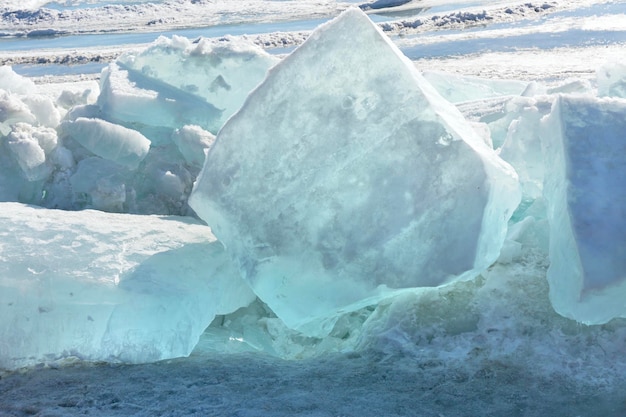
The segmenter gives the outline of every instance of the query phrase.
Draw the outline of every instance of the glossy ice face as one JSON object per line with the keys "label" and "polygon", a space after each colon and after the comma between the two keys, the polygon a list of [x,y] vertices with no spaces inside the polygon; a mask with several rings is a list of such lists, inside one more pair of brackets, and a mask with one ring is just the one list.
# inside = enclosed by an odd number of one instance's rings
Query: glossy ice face
{"label": "glossy ice face", "polygon": [[306,43],[270,71],[266,80],[250,95],[241,110],[221,129],[192,195],[192,206],[230,250],[254,291],[289,326],[311,335],[323,335],[329,332],[340,313],[376,303],[396,290],[435,286],[475,276],[496,259],[505,236],[507,221],[520,200],[516,174],[486,146],[453,106],[444,100],[370,20],[359,9],[352,9],[315,31]]}

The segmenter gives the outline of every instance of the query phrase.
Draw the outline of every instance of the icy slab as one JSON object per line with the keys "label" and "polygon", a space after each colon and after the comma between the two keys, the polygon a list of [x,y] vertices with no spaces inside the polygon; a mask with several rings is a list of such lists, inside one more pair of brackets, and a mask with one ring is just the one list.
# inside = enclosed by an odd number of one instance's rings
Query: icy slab
{"label": "icy slab", "polygon": [[380,30],[359,9],[350,9],[333,21],[317,29],[303,45],[270,71],[268,77],[248,98],[243,107],[221,130],[190,198],[190,205],[210,226],[231,252],[254,291],[290,327],[309,335],[328,335],[339,313],[374,304],[399,289],[439,285],[476,276],[497,258],[506,233],[506,224],[521,196],[515,172],[486,146],[453,105],[442,98]]}
{"label": "icy slab", "polygon": [[34,94],[38,91],[36,85],[30,80],[15,73],[11,66],[0,66],[0,89],[4,90],[11,93],[22,94]]}
{"label": "icy slab", "polygon": [[252,292],[239,276],[220,243],[213,240],[210,229],[189,218],[112,214],[95,211],[69,212],[36,208],[15,203],[1,203],[0,208],[0,368],[13,369],[73,356],[93,361],[151,362],[156,360],[188,355],[196,344],[200,335],[217,314],[225,314],[247,305],[255,298]]}
{"label": "icy slab", "polygon": [[51,172],[50,166],[46,164],[46,154],[50,154],[57,145],[57,136],[56,131],[50,128],[42,127],[37,128],[25,123],[16,123],[3,144],[20,167],[23,175],[29,181],[34,181],[41,180],[47,177]]}
{"label": "icy slab", "polygon": [[615,97],[626,98],[626,65],[615,62],[608,62],[597,69],[596,74],[598,89],[598,96],[603,97]]}
{"label": "icy slab", "polygon": [[64,122],[62,126],[63,132],[74,139],[88,150],[101,157],[107,159],[131,169],[137,168],[139,164],[146,156],[150,148],[150,142],[147,138],[137,131],[99,119],[80,117],[73,121]]}
{"label": "icy slab", "polygon": [[524,200],[533,200],[541,197],[543,192],[544,170],[544,163],[540,132],[541,134],[540,119],[549,113],[553,99],[545,96],[539,98],[527,97],[517,97],[512,99],[506,104],[504,109],[507,114],[502,120],[509,123],[504,143],[499,150],[500,157],[513,166],[519,177]]}
{"label": "icy slab", "polygon": [[123,55],[104,72],[99,105],[112,120],[142,123],[149,126],[161,126],[179,128],[186,124],[195,124],[213,133],[217,132],[228,118],[240,107],[251,90],[263,80],[269,68],[278,62],[278,58],[267,53],[254,44],[226,36],[217,40],[201,38],[193,42],[185,37],[174,36],[170,38],[160,37],[151,45],[139,53]]}
{"label": "icy slab", "polygon": [[477,77],[466,76],[438,71],[424,71],[422,74],[435,88],[444,98],[453,103],[457,103],[491,98],[512,95],[521,95],[527,87],[529,83],[515,80],[495,80]]}
{"label": "icy slab", "polygon": [[195,125],[186,125],[174,132],[172,136],[172,141],[177,145],[178,149],[187,163],[195,167],[201,168],[203,165],[209,149],[215,141],[215,135]]}
{"label": "icy slab", "polygon": [[626,317],[626,200],[624,181],[626,177],[626,137],[626,101],[618,99],[598,99],[590,97],[561,96],[543,126],[546,169],[546,180],[544,194],[548,204],[548,217],[550,224],[550,267],[547,274],[550,285],[550,299],[556,311],[562,315],[589,324],[604,323],[616,317]]}

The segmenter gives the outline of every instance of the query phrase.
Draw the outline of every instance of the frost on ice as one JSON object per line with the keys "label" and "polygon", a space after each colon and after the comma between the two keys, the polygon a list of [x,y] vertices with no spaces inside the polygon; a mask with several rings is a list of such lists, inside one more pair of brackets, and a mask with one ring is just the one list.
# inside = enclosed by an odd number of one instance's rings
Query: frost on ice
{"label": "frost on ice", "polygon": [[516,175],[510,167],[489,150],[454,107],[442,98],[380,30],[359,9],[352,9],[315,31],[307,42],[271,70],[265,81],[250,95],[241,110],[222,128],[191,196],[191,205],[232,253],[253,290],[289,326],[310,335],[328,334],[339,313],[370,305],[400,289],[439,285],[476,276],[497,258],[505,235],[507,221],[520,200]]}
{"label": "frost on ice", "polygon": [[619,99],[561,96],[557,101],[549,118],[545,123],[543,136],[546,164],[546,182],[544,192],[548,205],[548,218],[550,222],[550,266],[547,274],[550,285],[550,298],[556,311],[565,316],[589,324],[604,323],[616,317],[626,317],[625,299],[626,295],[626,192],[623,181],[626,176],[626,102]]}
{"label": "frost on ice", "polygon": [[255,298],[246,283],[241,280],[221,244],[212,240],[209,229],[190,218],[145,216],[88,211],[72,212],[44,209],[13,203],[1,203],[0,208],[0,318],[0,369],[12,369],[72,356],[91,361],[147,362],[188,355],[215,315],[229,313],[250,303]]}

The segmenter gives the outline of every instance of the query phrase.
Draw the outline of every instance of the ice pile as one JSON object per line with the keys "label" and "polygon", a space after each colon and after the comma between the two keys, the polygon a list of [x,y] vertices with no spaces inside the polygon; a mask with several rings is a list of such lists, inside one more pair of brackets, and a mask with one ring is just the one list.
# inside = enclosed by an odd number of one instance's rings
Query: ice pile
{"label": "ice pile", "polygon": [[246,284],[239,278],[221,244],[211,239],[210,229],[191,218],[146,216],[88,211],[70,212],[31,207],[16,203],[2,203],[0,213],[0,318],[0,368],[11,369],[71,356],[93,361],[147,362],[189,354],[196,344],[200,335],[217,314],[226,314],[249,304],[255,298]]}
{"label": "ice pile", "polygon": [[399,290],[446,284],[455,280],[473,278],[496,260],[506,233],[507,222],[520,201],[516,174],[486,145],[451,104],[444,100],[380,30],[359,9],[351,9],[329,24],[316,29],[307,42],[271,70],[265,81],[252,93],[240,111],[221,129],[191,196],[191,207],[212,227],[217,237],[224,242],[256,294],[290,327],[312,336],[322,336],[330,332],[339,314],[373,304]]}
{"label": "ice pile", "polygon": [[193,41],[175,36],[171,39],[162,37],[140,53],[124,55],[103,71],[99,94],[95,103],[86,97],[70,97],[69,93],[61,94],[56,100],[37,94],[37,87],[33,83],[18,76],[8,67],[2,67],[0,75],[0,133],[3,137],[0,172],[0,201],[15,201],[71,210],[89,208],[115,212],[190,215],[187,203],[188,196],[217,130],[242,104],[250,90],[262,81],[268,69],[278,60],[252,44],[227,37],[216,40],[200,39]]}

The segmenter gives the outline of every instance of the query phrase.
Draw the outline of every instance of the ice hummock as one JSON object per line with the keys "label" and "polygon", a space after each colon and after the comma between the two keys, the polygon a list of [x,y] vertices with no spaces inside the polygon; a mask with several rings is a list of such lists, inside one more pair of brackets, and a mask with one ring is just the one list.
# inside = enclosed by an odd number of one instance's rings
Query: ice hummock
{"label": "ice hummock", "polygon": [[217,314],[226,314],[249,304],[255,298],[226,255],[222,245],[211,236],[209,228],[190,218],[112,214],[91,210],[71,212],[38,208],[17,203],[1,203],[0,208],[0,318],[0,369],[11,369],[73,357],[94,361],[139,363],[189,355],[201,334]]}
{"label": "ice hummock", "polygon": [[289,326],[309,335],[327,335],[339,314],[375,303],[401,289],[436,286],[476,276],[498,257],[509,218],[521,199],[515,172],[484,144],[454,106],[443,99],[381,31],[359,9],[350,9],[328,24],[317,29],[304,44],[272,69],[266,79],[248,98],[241,110],[225,124],[209,154],[191,197],[191,206],[211,227],[238,263],[243,275],[255,292]]}
{"label": "ice hummock", "polygon": [[626,128],[626,101],[622,99],[600,98],[562,95],[556,102],[550,116],[543,125],[543,139],[546,175],[544,194],[548,204],[548,217],[550,224],[550,266],[547,275],[550,286],[550,299],[556,311],[565,316],[587,324],[602,324],[616,317],[626,317],[625,299],[626,295],[626,191],[623,181],[626,176],[626,141],[624,135]]}

